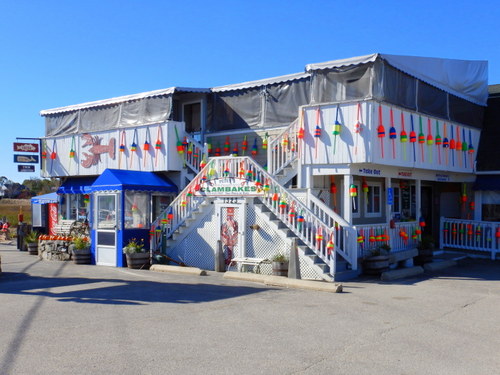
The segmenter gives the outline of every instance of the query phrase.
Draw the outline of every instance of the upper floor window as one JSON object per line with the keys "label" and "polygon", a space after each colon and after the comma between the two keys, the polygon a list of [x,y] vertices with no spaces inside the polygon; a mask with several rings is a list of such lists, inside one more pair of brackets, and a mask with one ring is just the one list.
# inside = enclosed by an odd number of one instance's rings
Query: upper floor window
{"label": "upper floor window", "polygon": [[194,102],[192,103],[187,103],[183,104],[183,120],[186,125],[186,132],[191,133],[197,133],[201,131],[202,106],[200,102]]}

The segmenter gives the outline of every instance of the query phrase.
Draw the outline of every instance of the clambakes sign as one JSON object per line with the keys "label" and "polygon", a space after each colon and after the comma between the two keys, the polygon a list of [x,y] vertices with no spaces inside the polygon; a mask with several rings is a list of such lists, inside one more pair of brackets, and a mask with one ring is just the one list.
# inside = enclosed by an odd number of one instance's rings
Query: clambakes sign
{"label": "clambakes sign", "polygon": [[223,178],[219,179],[215,179],[209,180],[200,185],[200,189],[196,191],[194,195],[209,196],[254,196],[263,195],[264,192],[261,186],[252,181],[238,178]]}

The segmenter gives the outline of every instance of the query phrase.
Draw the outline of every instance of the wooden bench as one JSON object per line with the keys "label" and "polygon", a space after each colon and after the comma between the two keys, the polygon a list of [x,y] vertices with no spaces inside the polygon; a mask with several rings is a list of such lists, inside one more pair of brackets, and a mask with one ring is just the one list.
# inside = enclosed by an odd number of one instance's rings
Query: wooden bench
{"label": "wooden bench", "polygon": [[246,266],[252,266],[253,268],[254,273],[260,273],[260,268],[261,264],[270,264],[271,262],[269,259],[265,258],[261,258],[241,257],[237,257],[232,259],[229,265],[229,267],[230,267],[236,264],[239,272],[241,272],[242,268]]}

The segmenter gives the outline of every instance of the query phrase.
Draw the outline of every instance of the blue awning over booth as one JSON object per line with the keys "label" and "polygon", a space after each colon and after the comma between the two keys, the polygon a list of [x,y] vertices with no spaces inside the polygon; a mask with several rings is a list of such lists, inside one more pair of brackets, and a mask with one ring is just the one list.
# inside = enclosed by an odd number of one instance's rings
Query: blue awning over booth
{"label": "blue awning over booth", "polygon": [[36,196],[31,198],[31,203],[34,204],[41,204],[54,203],[58,203],[58,196],[56,192],[52,193]]}
{"label": "blue awning over booth", "polygon": [[79,177],[69,178],[58,188],[57,193],[60,194],[89,194],[91,190],[90,189],[91,185],[93,184],[97,177],[93,176],[89,177]]}
{"label": "blue awning over booth", "polygon": [[94,182],[91,187],[92,192],[98,191],[121,190],[149,191],[164,192],[177,192],[178,190],[176,186],[165,178],[151,172],[119,170],[113,169],[106,169]]}
{"label": "blue awning over booth", "polygon": [[500,175],[478,175],[474,184],[473,189],[476,190],[500,190]]}

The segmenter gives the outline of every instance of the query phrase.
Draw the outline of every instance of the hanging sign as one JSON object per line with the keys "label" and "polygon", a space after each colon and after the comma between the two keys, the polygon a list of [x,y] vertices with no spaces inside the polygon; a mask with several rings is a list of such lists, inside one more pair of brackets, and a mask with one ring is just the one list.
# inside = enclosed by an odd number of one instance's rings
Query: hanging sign
{"label": "hanging sign", "polygon": [[17,163],[39,163],[39,156],[37,155],[28,155],[14,154],[14,162]]}
{"label": "hanging sign", "polygon": [[18,172],[35,172],[35,166],[33,165],[18,165]]}
{"label": "hanging sign", "polygon": [[13,150],[16,152],[29,152],[38,153],[39,151],[39,144],[37,143],[19,143],[15,142],[17,143],[13,143]]}

